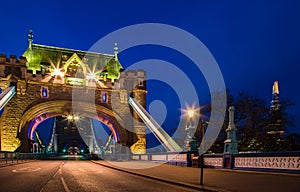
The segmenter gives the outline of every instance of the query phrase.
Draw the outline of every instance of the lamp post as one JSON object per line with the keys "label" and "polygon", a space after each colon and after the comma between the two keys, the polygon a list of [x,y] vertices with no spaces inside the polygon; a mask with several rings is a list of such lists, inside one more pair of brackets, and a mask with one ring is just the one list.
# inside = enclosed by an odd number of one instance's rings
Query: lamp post
{"label": "lamp post", "polygon": [[191,151],[192,149],[192,143],[194,134],[195,126],[194,124],[193,126],[192,120],[193,122],[193,118],[195,114],[195,110],[192,108],[191,109],[187,109],[186,111],[186,115],[188,118],[188,124],[187,124],[185,129],[186,133],[185,148],[186,151]]}
{"label": "lamp post", "polygon": [[[186,145],[185,150],[186,148],[189,152],[191,149],[194,150],[192,146],[196,144],[193,142],[193,138],[195,130],[195,125],[192,125],[193,119],[195,115],[201,116],[200,113],[200,108],[195,109],[194,107],[189,107],[185,110],[185,115],[187,116],[189,120],[188,125],[186,125],[186,129],[185,129],[187,133],[186,141]],[[201,151],[205,150],[204,149],[204,140],[205,126],[205,122],[201,119],[200,123],[201,139],[201,146],[200,146],[202,150]],[[203,185],[203,181],[204,175],[203,177],[204,159],[203,151],[200,156],[200,185]]]}
{"label": "lamp post", "polygon": [[[204,157],[203,152],[202,152],[200,156],[200,170],[201,168],[200,175],[200,185],[203,185],[203,173],[204,161]],[[203,120],[201,119],[200,125],[201,131],[201,146],[199,146],[203,149],[201,151],[204,151],[204,134],[205,124]]]}

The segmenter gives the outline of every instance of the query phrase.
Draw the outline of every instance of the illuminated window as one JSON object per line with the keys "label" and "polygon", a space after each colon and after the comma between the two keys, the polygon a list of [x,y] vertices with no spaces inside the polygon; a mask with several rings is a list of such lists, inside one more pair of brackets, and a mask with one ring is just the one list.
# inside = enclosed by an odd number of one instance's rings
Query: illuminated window
{"label": "illuminated window", "polygon": [[49,92],[47,87],[41,87],[41,97],[44,98],[48,98],[49,96]]}
{"label": "illuminated window", "polygon": [[101,98],[102,103],[107,103],[107,93],[105,92],[103,92]]}

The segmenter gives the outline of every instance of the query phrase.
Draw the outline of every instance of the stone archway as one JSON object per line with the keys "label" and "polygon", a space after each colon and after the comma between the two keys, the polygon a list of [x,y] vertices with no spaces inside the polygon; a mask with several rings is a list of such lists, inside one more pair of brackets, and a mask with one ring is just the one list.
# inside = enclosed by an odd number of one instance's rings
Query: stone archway
{"label": "stone archway", "polygon": [[[17,151],[27,152],[30,147],[28,141],[30,139],[32,139],[33,134],[38,125],[43,121],[49,118],[62,115],[68,113],[72,113],[72,102],[68,100],[58,100],[54,101],[50,101],[38,104],[28,109],[21,118],[18,130],[18,137],[21,143],[21,144]],[[127,131],[123,126],[123,121],[120,116],[111,110],[102,106],[98,105],[93,105],[89,103],[81,102],[76,103],[83,109],[81,114],[78,114],[81,116],[95,119],[105,124],[112,132],[116,142],[124,146],[128,145],[128,135],[133,133]],[[93,107],[97,113],[95,114],[91,113]]]}
{"label": "stone archway", "polygon": [[[121,70],[122,66],[119,62],[108,62],[117,59],[117,52],[113,55],[76,50],[32,43],[32,34],[30,34],[29,45],[27,49],[19,60],[14,56],[6,59],[6,55],[0,55],[0,86],[3,91],[12,84],[16,89],[16,93],[12,99],[7,103],[0,118],[0,150],[13,152],[17,149],[26,149],[26,145],[28,137],[28,128],[34,119],[38,120],[63,113],[73,111],[71,103],[74,98],[80,97],[79,101],[81,109],[84,109],[82,116],[90,117],[106,121],[109,119],[108,123],[112,123],[117,128],[111,129],[118,131],[119,136],[118,143],[129,147],[133,153],[146,153],[146,127],[128,104],[128,95],[134,96],[137,101],[144,107],[146,106],[146,83],[141,83],[146,81],[146,73],[142,70],[131,70],[125,71]],[[118,67],[117,76],[110,76],[110,67]],[[74,72],[83,73],[80,77],[74,76]],[[87,105],[88,101],[94,105]],[[96,116],[89,111],[96,112]]]}

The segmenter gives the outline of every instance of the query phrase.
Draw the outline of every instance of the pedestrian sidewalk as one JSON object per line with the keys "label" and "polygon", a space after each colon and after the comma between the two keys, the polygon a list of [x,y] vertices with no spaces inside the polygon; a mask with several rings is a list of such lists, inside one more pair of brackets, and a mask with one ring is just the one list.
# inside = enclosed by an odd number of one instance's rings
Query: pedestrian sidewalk
{"label": "pedestrian sidewalk", "polygon": [[199,190],[207,189],[207,191],[217,191],[215,190],[200,186],[199,182],[200,176],[200,169],[193,168],[189,167],[182,167],[164,164],[159,163],[155,162],[143,161],[120,161],[122,162],[114,161],[92,161],[104,166],[131,173],[141,176],[157,180],[162,181],[187,187],[194,189],[201,189]]}
{"label": "pedestrian sidewalk", "polygon": [[272,190],[273,191],[299,191],[300,185],[300,174],[277,173],[235,170],[225,169],[204,168],[204,185],[200,186],[200,168],[184,167],[147,161],[123,161],[119,162],[113,161],[102,161],[100,160],[92,162],[108,167],[131,173],[145,177],[162,181],[202,191],[243,191],[247,192]]}

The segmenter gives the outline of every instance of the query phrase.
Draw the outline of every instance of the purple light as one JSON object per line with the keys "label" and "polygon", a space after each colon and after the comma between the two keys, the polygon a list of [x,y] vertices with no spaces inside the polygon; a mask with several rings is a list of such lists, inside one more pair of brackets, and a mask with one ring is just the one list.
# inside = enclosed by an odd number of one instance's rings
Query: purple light
{"label": "purple light", "polygon": [[107,102],[107,93],[105,92],[103,93],[102,94],[102,102],[105,103]]}
{"label": "purple light", "polygon": [[29,126],[27,135],[29,135],[26,137],[30,138],[31,131],[36,121],[36,118],[34,118],[31,122]]}
{"label": "purple light", "polygon": [[43,98],[47,98],[48,96],[48,92],[47,88],[43,87],[42,88],[42,96]]}

